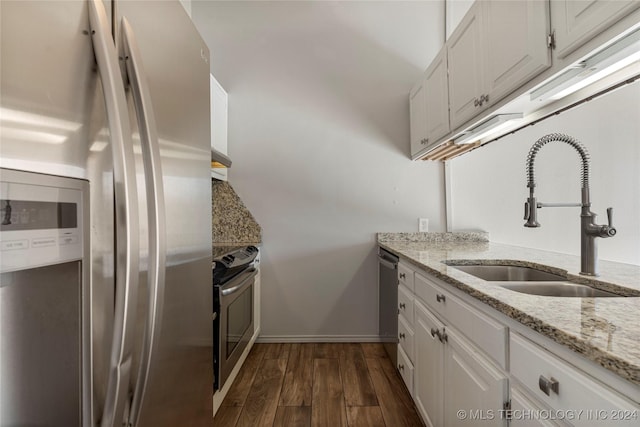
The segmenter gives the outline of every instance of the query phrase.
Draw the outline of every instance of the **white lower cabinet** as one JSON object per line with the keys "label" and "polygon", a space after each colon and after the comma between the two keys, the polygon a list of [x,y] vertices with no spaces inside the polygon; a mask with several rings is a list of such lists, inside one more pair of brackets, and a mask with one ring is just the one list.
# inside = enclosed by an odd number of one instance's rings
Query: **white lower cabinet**
{"label": "white lower cabinet", "polygon": [[456,330],[447,326],[436,318],[434,314],[419,302],[415,302],[416,315],[415,338],[416,356],[414,386],[416,405],[427,425],[433,427],[444,426],[468,426],[472,425],[493,426],[505,426],[506,422],[501,411],[508,396],[508,377],[496,367]]}
{"label": "white lower cabinet", "polygon": [[428,427],[486,426],[490,427],[633,426],[640,427],[640,406],[634,393],[630,398],[622,394],[627,389],[616,385],[615,381],[604,383],[594,378],[598,376],[575,366],[584,366],[584,359],[578,354],[559,357],[543,343],[546,339],[539,334],[481,304],[474,299],[422,270],[415,271],[403,263],[399,289],[399,327],[398,370],[413,397],[419,412]]}
{"label": "white lower cabinet", "polygon": [[412,397],[414,396],[414,367],[409,358],[403,350],[402,346],[398,346],[398,364],[397,368],[409,392]]}
{"label": "white lower cabinet", "polygon": [[414,399],[420,414],[428,427],[437,427],[443,425],[444,397],[443,393],[444,385],[444,348],[434,331],[444,330],[444,325],[425,307],[418,301],[414,302],[415,310],[415,329],[414,336],[416,365],[414,369]]}
{"label": "white lower cabinet", "polygon": [[446,330],[444,335],[445,341],[444,374],[445,378],[444,391],[444,417],[446,426],[467,426],[471,425],[492,426],[506,426],[506,415],[502,412],[504,403],[508,398],[508,377],[498,369],[484,356],[477,351],[473,346],[454,330]]}
{"label": "white lower cabinet", "polygon": [[555,421],[551,419],[551,411],[533,400],[529,394],[515,385],[511,385],[511,416],[510,427],[557,427],[567,425],[559,421]]}
{"label": "white lower cabinet", "polygon": [[637,405],[609,389],[531,341],[513,332],[510,338],[510,354],[511,376],[517,381],[533,396],[550,408],[553,414],[561,415],[575,426],[640,426],[640,409]]}
{"label": "white lower cabinet", "polygon": [[[413,328],[414,320],[414,298],[412,289],[413,287],[413,271],[407,268],[403,265],[399,263],[398,274],[399,281],[398,292],[398,347],[397,368],[400,373],[411,396],[414,395],[414,355],[414,332]],[[411,290],[406,287],[411,285]]]}

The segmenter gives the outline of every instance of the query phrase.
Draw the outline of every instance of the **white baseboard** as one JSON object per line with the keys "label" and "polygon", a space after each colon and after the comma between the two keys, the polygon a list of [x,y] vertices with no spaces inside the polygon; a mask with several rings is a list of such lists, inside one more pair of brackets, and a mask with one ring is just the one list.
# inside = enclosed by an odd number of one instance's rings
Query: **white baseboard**
{"label": "white baseboard", "polygon": [[260,343],[311,343],[334,342],[381,342],[379,335],[260,335],[255,342]]}

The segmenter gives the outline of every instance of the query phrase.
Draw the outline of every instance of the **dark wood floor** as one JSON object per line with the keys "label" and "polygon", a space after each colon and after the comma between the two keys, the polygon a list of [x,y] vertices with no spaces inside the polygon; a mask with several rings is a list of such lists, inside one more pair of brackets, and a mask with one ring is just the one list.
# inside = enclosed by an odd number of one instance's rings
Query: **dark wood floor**
{"label": "dark wood floor", "polygon": [[423,424],[403,383],[380,344],[358,343],[289,343],[285,344],[255,344],[217,414],[214,420],[214,427],[231,427],[236,426],[337,427],[341,426],[358,427],[417,427]]}

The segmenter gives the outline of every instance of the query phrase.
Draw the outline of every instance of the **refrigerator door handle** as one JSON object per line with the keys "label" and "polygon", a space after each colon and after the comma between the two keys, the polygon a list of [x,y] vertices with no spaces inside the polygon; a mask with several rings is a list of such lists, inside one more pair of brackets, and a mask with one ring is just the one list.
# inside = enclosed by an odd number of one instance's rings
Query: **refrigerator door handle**
{"label": "refrigerator door handle", "polygon": [[140,365],[130,413],[130,425],[137,426],[147,386],[154,350],[158,343],[164,297],[166,256],[165,211],[163,181],[159,143],[152,103],[139,49],[134,32],[127,19],[122,17],[122,41],[125,55],[126,67],[139,125],[147,195],[147,206],[149,226],[149,238],[148,311],[145,325]]}
{"label": "refrigerator door handle", "polygon": [[120,427],[124,421],[128,397],[133,353],[134,327],[137,303],[139,268],[139,226],[135,167],[130,125],[124,87],[118,61],[118,57],[111,34],[109,22],[102,0],[89,0],[88,5],[93,47],[101,79],[111,140],[112,152],[115,205],[115,295],[113,333],[110,355],[107,389],[100,423],[102,427]]}

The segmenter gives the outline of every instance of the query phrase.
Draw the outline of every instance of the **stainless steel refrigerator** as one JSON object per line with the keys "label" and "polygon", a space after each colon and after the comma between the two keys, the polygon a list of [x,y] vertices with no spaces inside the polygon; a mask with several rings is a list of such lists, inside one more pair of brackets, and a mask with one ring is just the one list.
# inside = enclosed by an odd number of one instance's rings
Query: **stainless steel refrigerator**
{"label": "stainless steel refrigerator", "polygon": [[[212,324],[209,51],[179,1],[82,1],[0,1],[1,36],[0,91],[0,168],[74,178],[88,182],[87,250],[80,264],[86,279],[81,288],[81,337],[78,349],[80,372],[78,421],[64,426],[133,426],[148,427],[211,424],[212,362]],[[17,418],[9,419],[9,409],[0,407],[0,425],[56,425],[53,402],[41,402],[39,397],[28,402],[28,411],[14,414]],[[20,378],[0,378],[3,394],[20,385]],[[3,340],[2,354],[21,360],[9,341]],[[28,335],[29,331],[8,330],[10,322],[2,322],[0,334]],[[45,352],[35,357],[43,367],[51,360]],[[42,306],[66,304],[64,298],[41,302]],[[23,283],[46,282],[46,277],[34,275]]]}

